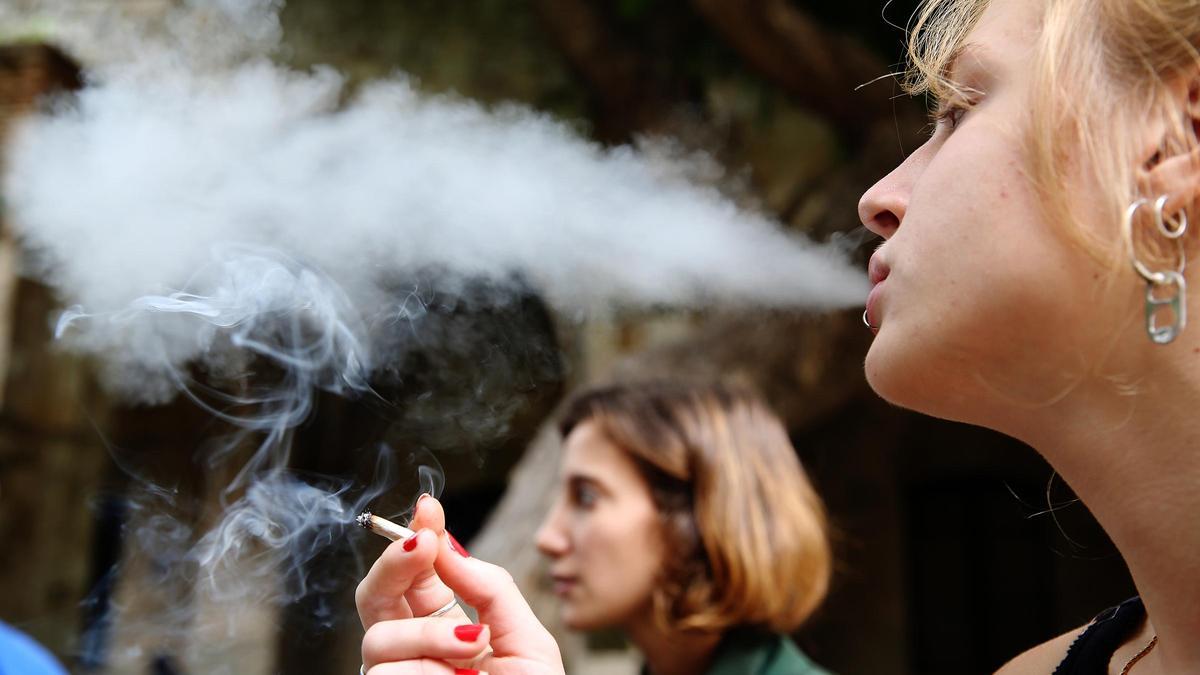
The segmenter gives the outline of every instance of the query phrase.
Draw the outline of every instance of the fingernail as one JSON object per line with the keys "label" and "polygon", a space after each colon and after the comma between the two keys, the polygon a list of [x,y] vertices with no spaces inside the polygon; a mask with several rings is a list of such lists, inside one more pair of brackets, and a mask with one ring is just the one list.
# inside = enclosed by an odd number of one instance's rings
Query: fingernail
{"label": "fingernail", "polygon": [[422,501],[432,496],[428,493],[422,493],[419,497],[414,507],[414,510],[419,507]]}
{"label": "fingernail", "polygon": [[466,642],[473,642],[478,639],[483,630],[484,626],[480,624],[468,624],[455,627],[454,632],[455,636],[460,640]]}
{"label": "fingernail", "polygon": [[457,541],[453,535],[448,532],[446,532],[451,549],[465,557],[470,557],[466,549]]}
{"label": "fingernail", "polygon": [[454,673],[457,675],[480,675],[480,671],[473,669],[455,668]]}
{"label": "fingernail", "polygon": [[419,533],[415,533],[410,537],[402,542],[402,547],[405,552],[410,552],[416,548],[418,541]]}

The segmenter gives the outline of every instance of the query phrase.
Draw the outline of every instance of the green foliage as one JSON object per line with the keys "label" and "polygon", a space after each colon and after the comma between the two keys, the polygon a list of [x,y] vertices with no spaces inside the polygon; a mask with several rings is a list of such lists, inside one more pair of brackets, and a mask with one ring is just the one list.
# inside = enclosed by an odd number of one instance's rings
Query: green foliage
{"label": "green foliage", "polygon": [[616,0],[616,11],[618,16],[622,19],[630,21],[635,21],[641,19],[647,15],[653,4],[655,4],[655,0]]}

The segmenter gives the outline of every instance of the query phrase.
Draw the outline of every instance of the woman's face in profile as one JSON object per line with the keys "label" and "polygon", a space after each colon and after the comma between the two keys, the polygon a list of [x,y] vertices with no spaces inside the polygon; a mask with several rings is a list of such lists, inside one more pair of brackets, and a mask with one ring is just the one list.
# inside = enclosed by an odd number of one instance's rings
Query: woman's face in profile
{"label": "woman's face in profile", "polygon": [[663,566],[664,556],[659,516],[647,485],[630,457],[603,436],[593,422],[583,421],[567,436],[555,503],[538,532],[536,542],[540,551],[550,559],[550,573],[556,594],[562,600],[562,620],[571,629],[586,630],[627,625],[632,619],[649,617],[651,595]]}
{"label": "woman's face in profile", "polygon": [[[859,209],[864,225],[886,239],[871,261],[872,280],[877,283],[868,303],[869,322],[879,330],[866,359],[865,373],[874,390],[891,402],[943,417],[1011,430],[1031,406],[1046,406],[1060,399],[1111,348],[1119,319],[1136,320],[1136,284],[1129,284],[1130,295],[1105,291],[1097,279],[1105,273],[1069,235],[1072,224],[1047,222],[1034,184],[1028,174],[1025,150],[1029,109],[1034,95],[1034,57],[1045,0],[1012,0],[990,3],[947,74],[966,92],[962,99],[948,101],[931,137],[862,197]],[[1068,188],[1081,222],[1106,229],[1108,220],[1087,197],[1091,189],[1082,182]],[[1098,235],[1119,242],[1116,222]]]}

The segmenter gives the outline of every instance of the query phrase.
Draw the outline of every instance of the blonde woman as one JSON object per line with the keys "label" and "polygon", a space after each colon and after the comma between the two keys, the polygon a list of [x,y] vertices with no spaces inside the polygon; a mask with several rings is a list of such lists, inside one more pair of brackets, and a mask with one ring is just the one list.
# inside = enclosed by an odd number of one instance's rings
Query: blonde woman
{"label": "blonde woman", "polygon": [[[861,220],[886,240],[870,263],[873,288],[864,317],[877,335],[866,359],[866,375],[877,393],[898,405],[1003,431],[1037,448],[1070,484],[1104,526],[1129,566],[1140,595],[1083,626],[1016,657],[1002,673],[1175,675],[1200,672],[1200,526],[1200,414],[1200,328],[1186,322],[1200,310],[1195,292],[1197,236],[1188,225],[1200,214],[1200,0],[927,0],[912,35],[910,90],[930,93],[937,102],[937,122],[930,139],[860,200]],[[536,665],[525,671],[503,660],[495,672],[561,672],[561,665],[541,650],[547,639],[500,570],[442,553],[435,558],[442,580],[470,591],[505,628],[502,658],[528,657]],[[415,639],[424,621],[412,620],[396,635],[409,657],[425,654]]]}
{"label": "blonde woman", "polygon": [[566,625],[576,630],[623,629],[646,658],[646,672],[652,675],[824,675],[788,638],[821,603],[828,586],[831,564],[822,505],[803,470],[781,422],[754,394],[723,386],[691,386],[663,383],[615,386],[588,391],[569,404],[560,426],[565,448],[556,501],[537,535],[537,546],[551,561],[550,571]]}
{"label": "blonde woman", "polygon": [[1187,226],[1200,198],[1200,1],[1188,0],[932,0],[922,10],[912,44],[911,90],[931,93],[938,103],[936,129],[925,144],[863,196],[858,210],[865,225],[886,240],[871,260],[872,289],[865,318],[878,333],[866,359],[866,376],[876,392],[893,403],[941,417],[991,427],[1025,441],[1043,454],[1095,514],[1129,564],[1140,597],[1102,614],[1093,622],[1017,657],[1002,673],[1200,673],[1200,531],[1194,515],[1200,512],[1200,332],[1185,320],[1200,294],[1187,292],[1198,240]]}

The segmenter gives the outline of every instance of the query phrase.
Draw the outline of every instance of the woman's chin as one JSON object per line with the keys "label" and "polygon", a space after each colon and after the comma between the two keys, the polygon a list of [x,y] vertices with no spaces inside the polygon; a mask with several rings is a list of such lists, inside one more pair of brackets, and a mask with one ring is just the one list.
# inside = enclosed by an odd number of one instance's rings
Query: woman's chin
{"label": "woman's chin", "polygon": [[945,361],[931,360],[929,349],[914,349],[906,345],[893,350],[896,346],[877,340],[868,352],[864,364],[864,375],[871,389],[882,399],[893,406],[945,420],[987,427],[1014,435],[994,414],[984,414],[995,409],[995,401],[989,397],[990,393],[973,375],[966,375],[967,368],[946,366]]}
{"label": "woman's chin", "polygon": [[560,612],[560,618],[564,626],[573,631],[591,631],[604,630],[615,626],[614,622],[603,620],[595,616],[589,616],[586,612],[582,612],[577,608],[568,606],[564,606]]}
{"label": "woman's chin", "polygon": [[911,398],[911,394],[899,367],[899,357],[887,342],[887,338],[881,332],[876,337],[866,355],[864,363],[864,375],[871,389],[879,396],[889,403],[903,407],[912,407],[906,399]]}
{"label": "woman's chin", "polygon": [[888,335],[885,329],[881,329],[868,351],[864,361],[864,375],[871,389],[879,396],[892,405],[939,417],[947,417],[945,394],[952,383],[940,383],[930,374],[938,371],[938,364],[929,358],[929,350],[916,348],[910,343],[897,344],[896,334]]}
{"label": "woman's chin", "polygon": [[568,606],[563,606],[560,612],[560,619],[564,626],[570,630],[575,631],[584,631],[592,629],[586,621],[582,620],[578,613]]}

